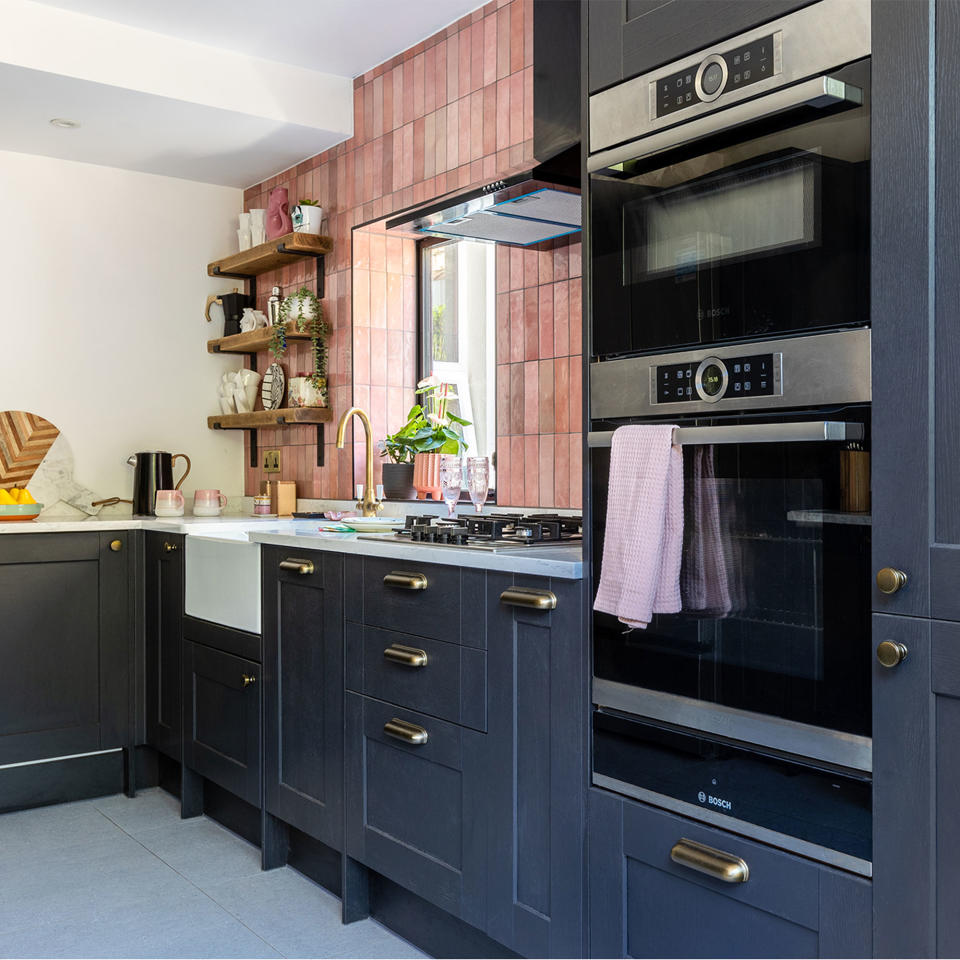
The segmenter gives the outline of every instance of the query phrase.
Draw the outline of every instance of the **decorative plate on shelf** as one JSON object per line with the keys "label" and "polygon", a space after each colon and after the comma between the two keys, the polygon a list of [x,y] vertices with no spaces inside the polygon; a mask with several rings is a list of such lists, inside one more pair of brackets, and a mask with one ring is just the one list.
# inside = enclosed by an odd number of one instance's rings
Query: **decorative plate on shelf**
{"label": "decorative plate on shelf", "polygon": [[264,410],[276,410],[282,406],[285,392],[285,375],[281,366],[277,363],[272,363],[267,369],[263,377],[261,397]]}

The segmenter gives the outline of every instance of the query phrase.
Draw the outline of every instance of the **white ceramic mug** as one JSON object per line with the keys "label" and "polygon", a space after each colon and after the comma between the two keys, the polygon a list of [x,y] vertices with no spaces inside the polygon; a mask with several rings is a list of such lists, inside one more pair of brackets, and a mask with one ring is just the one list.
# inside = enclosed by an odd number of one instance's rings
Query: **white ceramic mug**
{"label": "white ceramic mug", "polygon": [[219,516],[227,503],[227,498],[217,489],[199,489],[195,491],[193,510],[193,514],[197,516],[210,517]]}
{"label": "white ceramic mug", "polygon": [[155,515],[159,517],[178,517],[183,515],[184,511],[184,498],[182,493],[178,490],[158,490],[156,493],[155,504]]}

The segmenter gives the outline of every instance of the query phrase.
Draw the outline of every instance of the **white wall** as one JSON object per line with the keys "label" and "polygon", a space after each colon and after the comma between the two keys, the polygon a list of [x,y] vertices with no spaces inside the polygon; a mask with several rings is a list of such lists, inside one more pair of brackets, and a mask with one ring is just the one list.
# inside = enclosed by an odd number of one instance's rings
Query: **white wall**
{"label": "white wall", "polygon": [[28,410],[53,422],[69,442],[75,461],[75,480],[104,496],[131,497],[132,471],[124,462],[131,452],[156,449],[188,453],[194,468],[184,487],[190,497],[196,487],[220,487],[227,496],[243,494],[243,432],[208,430],[205,417],[216,412],[216,386],[222,371],[240,367],[243,358],[219,358],[206,353],[206,339],[223,334],[202,319],[206,294],[228,291],[241,282],[208,279],[205,264],[236,250],[235,215],[243,207],[241,190],[0,150],[0,410]]}

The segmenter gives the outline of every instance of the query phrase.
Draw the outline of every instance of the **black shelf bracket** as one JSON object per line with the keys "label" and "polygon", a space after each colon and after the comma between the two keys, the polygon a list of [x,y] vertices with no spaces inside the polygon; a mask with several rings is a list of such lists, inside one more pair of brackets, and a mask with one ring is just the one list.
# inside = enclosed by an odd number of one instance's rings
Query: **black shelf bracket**
{"label": "black shelf bracket", "polygon": [[255,469],[258,465],[258,447],[257,432],[258,428],[254,427],[226,428],[219,422],[215,422],[213,426],[214,430],[233,429],[240,429],[244,430],[249,434],[250,452],[250,466]]}
{"label": "black shelf bracket", "polygon": [[316,465],[322,468],[325,464],[325,447],[324,442],[325,438],[324,423],[317,423],[317,452]]}
{"label": "black shelf bracket", "polygon": [[212,274],[216,277],[223,277],[248,281],[250,284],[248,295],[252,297],[255,305],[257,294],[257,276],[255,275],[233,272],[225,272],[220,270],[219,266],[214,266]]}
{"label": "black shelf bracket", "polygon": [[301,258],[308,257],[313,257],[316,261],[316,294],[317,298],[323,300],[325,293],[325,254],[316,253],[299,250],[289,250],[284,243],[279,243],[276,248],[278,253],[284,254]]}

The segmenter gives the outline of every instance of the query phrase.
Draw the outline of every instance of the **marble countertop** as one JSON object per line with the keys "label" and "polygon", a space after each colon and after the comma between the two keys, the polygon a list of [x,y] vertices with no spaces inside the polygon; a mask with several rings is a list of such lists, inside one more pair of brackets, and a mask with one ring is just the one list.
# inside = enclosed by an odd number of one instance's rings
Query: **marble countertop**
{"label": "marble countertop", "polygon": [[236,515],[209,518],[188,516],[171,518],[122,517],[103,519],[68,520],[52,518],[18,523],[0,523],[0,534],[27,534],[61,532],[89,532],[142,529],[216,539],[246,540],[298,549],[323,550],[413,561],[570,579],[582,579],[583,573],[580,544],[551,547],[516,547],[493,551],[471,547],[454,547],[398,542],[392,534],[370,534],[320,533],[317,520],[285,520]]}

